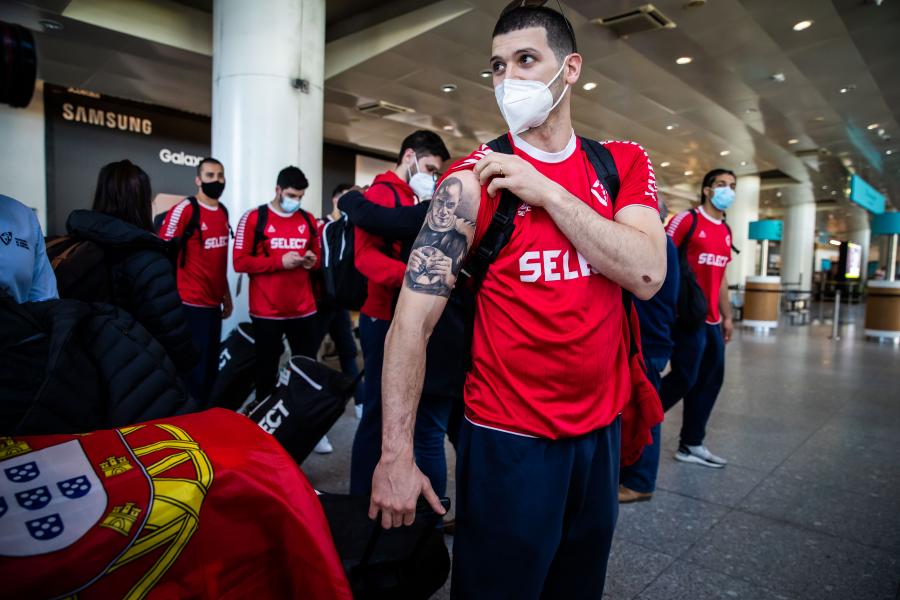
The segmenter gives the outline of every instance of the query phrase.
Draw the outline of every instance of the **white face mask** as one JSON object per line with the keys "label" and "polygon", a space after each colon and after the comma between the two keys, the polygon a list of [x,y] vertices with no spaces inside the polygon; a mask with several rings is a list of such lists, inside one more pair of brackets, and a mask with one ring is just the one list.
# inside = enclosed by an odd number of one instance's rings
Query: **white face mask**
{"label": "white face mask", "polygon": [[559,104],[569,87],[567,83],[559,98],[554,102],[549,86],[559,77],[566,65],[565,59],[562,65],[554,77],[546,84],[539,81],[514,79],[504,79],[495,89],[495,97],[501,112],[508,125],[510,131],[514,134],[519,134],[531,128],[538,127],[544,123],[553,109]]}
{"label": "white face mask", "polygon": [[301,199],[292,198],[288,196],[283,194],[281,197],[281,206],[284,211],[288,213],[294,213],[300,208],[301,204]]}
{"label": "white face mask", "polygon": [[434,194],[436,181],[432,175],[419,171],[417,159],[412,162],[416,165],[416,173],[412,175],[408,167],[409,181],[409,185],[420,201],[430,200]]}

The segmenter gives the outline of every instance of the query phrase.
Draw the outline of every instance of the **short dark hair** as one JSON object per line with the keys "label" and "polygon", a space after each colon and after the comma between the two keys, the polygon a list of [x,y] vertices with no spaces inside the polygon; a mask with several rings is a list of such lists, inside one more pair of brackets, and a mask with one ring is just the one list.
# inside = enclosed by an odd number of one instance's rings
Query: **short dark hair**
{"label": "short dark hair", "polygon": [[281,170],[278,175],[276,184],[283,189],[292,188],[299,190],[305,190],[309,185],[308,180],[300,169],[295,166],[288,166]]}
{"label": "short dark hair", "polygon": [[398,156],[397,164],[400,163],[407,149],[413,149],[417,157],[427,155],[431,155],[439,157],[443,160],[449,160],[450,156],[449,152],[441,137],[432,131],[422,130],[418,130],[409,135],[403,141]]}
{"label": "short dark hair", "polygon": [[339,183],[334,189],[332,193],[332,198],[337,195],[342,194],[353,187],[353,185],[348,183]]}
{"label": "short dark hair", "polygon": [[151,185],[149,177],[141,168],[126,159],[108,164],[101,168],[97,181],[92,210],[112,216],[148,231],[153,231]]}
{"label": "short dark hair", "polygon": [[224,168],[223,164],[217,159],[210,157],[205,157],[197,164],[197,176],[199,177],[201,174],[203,165],[209,163],[216,164]]}
{"label": "short dark hair", "polygon": [[700,192],[700,196],[701,204],[705,202],[705,199],[703,195],[703,188],[713,185],[712,184],[719,175],[728,174],[736,178],[736,176],[734,172],[730,170],[722,168],[717,168],[710,171],[704,176]]}
{"label": "short dark hair", "polygon": [[520,6],[503,12],[496,23],[492,34],[492,38],[512,32],[534,27],[540,27],[546,31],[547,42],[560,62],[568,55],[577,52],[577,45],[573,29],[564,15],[552,9],[541,6]]}

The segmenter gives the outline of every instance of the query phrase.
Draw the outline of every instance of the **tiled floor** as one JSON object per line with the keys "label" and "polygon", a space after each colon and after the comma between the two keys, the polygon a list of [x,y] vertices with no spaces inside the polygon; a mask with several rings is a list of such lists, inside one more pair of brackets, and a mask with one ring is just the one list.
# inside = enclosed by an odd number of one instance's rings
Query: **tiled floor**
{"label": "tiled floor", "polygon": [[[827,326],[784,327],[775,335],[763,336],[741,331],[727,349],[725,385],[710,423],[706,444],[731,462],[720,471],[675,462],[670,456],[675,449],[681,417],[679,406],[669,413],[663,428],[663,452],[657,492],[651,502],[622,506],[609,568],[606,595],[610,600],[805,599],[867,600],[900,598],[900,372],[900,348],[861,340],[861,314],[855,310],[840,342],[831,342]],[[350,446],[356,421],[350,407],[329,435],[336,449],[331,456],[313,456],[302,466],[316,488],[330,491],[347,490]],[[453,453],[449,450],[452,495]],[[448,598],[447,587],[435,598]]]}

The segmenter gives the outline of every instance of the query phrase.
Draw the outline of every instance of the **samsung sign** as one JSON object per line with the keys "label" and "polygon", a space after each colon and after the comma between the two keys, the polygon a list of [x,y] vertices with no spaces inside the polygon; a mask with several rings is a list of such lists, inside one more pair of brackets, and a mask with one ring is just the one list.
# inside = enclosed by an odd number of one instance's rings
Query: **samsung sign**
{"label": "samsung sign", "polygon": [[196,191],[193,170],[210,151],[211,125],[209,118],[168,108],[106,96],[92,91],[66,88],[47,83],[44,87],[47,175],[48,219],[48,235],[65,233],[65,223],[70,211],[80,208],[90,208],[99,169],[110,162],[128,159],[143,169],[150,177],[153,195],[161,193],[187,196]]}

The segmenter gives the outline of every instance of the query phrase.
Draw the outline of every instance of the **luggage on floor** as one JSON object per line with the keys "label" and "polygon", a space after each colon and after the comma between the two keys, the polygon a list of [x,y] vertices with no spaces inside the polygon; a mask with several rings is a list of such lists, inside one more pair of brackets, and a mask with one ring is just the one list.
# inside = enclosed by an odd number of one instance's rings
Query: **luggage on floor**
{"label": "luggage on floor", "polygon": [[282,371],[276,388],[269,397],[257,403],[247,416],[276,438],[298,463],[302,462],[343,413],[348,399],[352,396],[359,377],[353,379],[320,363],[309,357],[297,355],[293,357]]}
{"label": "luggage on floor", "polygon": [[[420,499],[415,521],[412,525],[384,531],[379,523],[368,519],[369,497],[324,493],[320,497],[338,553],[343,563],[355,600],[407,599],[412,600],[429,598],[445,584],[450,570],[450,558],[441,529],[436,528],[441,519],[424,500]],[[450,501],[444,497],[442,504],[449,510]]]}
{"label": "luggage on floor", "polygon": [[237,325],[222,343],[219,356],[218,373],[210,397],[211,407],[219,407],[237,411],[241,407],[254,388],[255,384],[255,343],[253,335],[252,323],[244,322]]}

